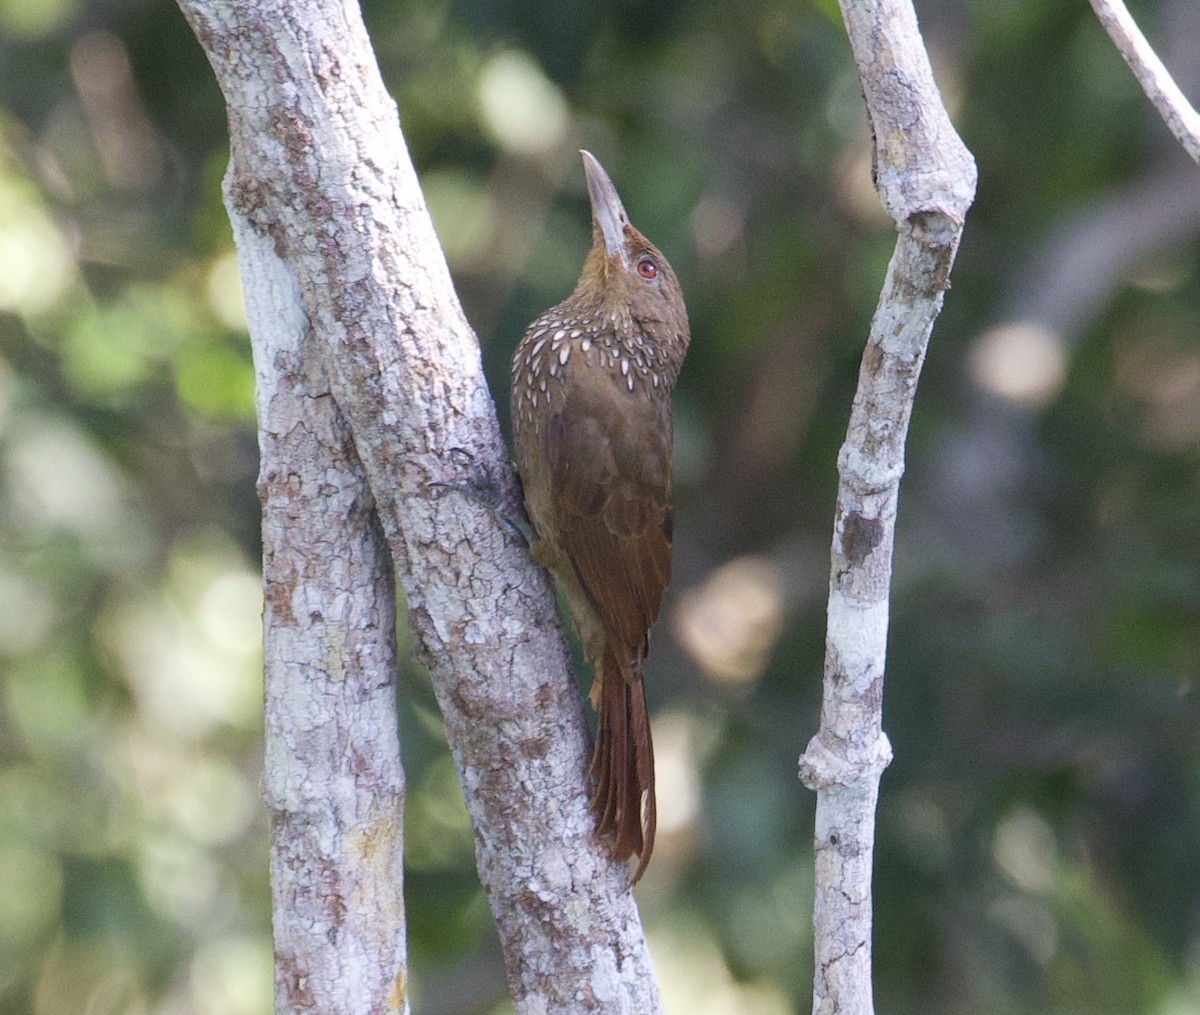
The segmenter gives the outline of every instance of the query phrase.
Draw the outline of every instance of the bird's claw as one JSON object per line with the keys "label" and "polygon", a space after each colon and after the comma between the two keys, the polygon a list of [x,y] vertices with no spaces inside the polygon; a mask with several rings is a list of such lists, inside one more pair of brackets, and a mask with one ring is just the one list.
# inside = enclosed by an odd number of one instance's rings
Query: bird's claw
{"label": "bird's claw", "polygon": [[469,471],[469,479],[464,482],[431,481],[426,484],[428,490],[454,491],[490,510],[505,529],[519,538],[528,546],[533,546],[536,536],[522,506],[518,503],[515,507],[507,501],[491,467],[478,461],[475,456],[465,449],[455,447],[448,449],[448,455]]}

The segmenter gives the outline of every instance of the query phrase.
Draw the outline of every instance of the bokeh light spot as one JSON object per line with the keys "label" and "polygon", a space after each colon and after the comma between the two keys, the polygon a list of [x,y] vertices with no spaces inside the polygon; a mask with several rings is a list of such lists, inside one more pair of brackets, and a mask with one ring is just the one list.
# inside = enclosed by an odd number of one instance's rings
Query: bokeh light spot
{"label": "bokeh light spot", "polygon": [[970,352],[970,367],[975,380],[985,389],[1008,400],[1035,409],[1047,405],[1059,392],[1066,378],[1066,351],[1061,337],[1049,329],[1033,321],[1007,323],[993,328],[977,338]]}
{"label": "bokeh light spot", "polygon": [[0,167],[0,263],[5,267],[0,273],[0,310],[10,310],[27,315],[36,315],[53,307],[73,280],[75,272],[74,256],[65,238],[50,218],[27,200],[15,183],[6,177]]}
{"label": "bokeh light spot", "polygon": [[230,330],[246,331],[248,326],[236,252],[230,249],[213,260],[208,270],[206,284],[206,293],[209,305],[218,320]]}
{"label": "bokeh light spot", "polygon": [[273,972],[273,951],[270,939],[264,936],[246,936],[215,939],[205,944],[197,951],[191,966],[191,986],[196,1015],[261,1015],[272,1010]]}
{"label": "bokeh light spot", "polygon": [[60,28],[75,12],[78,6],[78,0],[0,0],[0,30],[18,39],[34,39],[48,35]]}
{"label": "bokeh light spot", "polygon": [[682,593],[675,615],[675,631],[681,645],[712,678],[723,682],[744,683],[756,680],[763,671],[781,629],[783,617],[783,580],[774,564],[764,558],[747,556],[734,559],[716,569],[705,583]]}
{"label": "bokeh light spot", "polygon": [[62,871],[56,861],[49,855],[15,843],[0,844],[0,947],[23,942],[42,931],[57,918],[63,887]]}
{"label": "bokeh light spot", "polygon": [[540,68],[528,55],[515,51],[504,51],[491,58],[485,66],[479,79],[478,94],[483,125],[501,147],[517,155],[539,155],[551,150],[564,139],[570,116],[566,102],[556,85],[545,77]]}
{"label": "bokeh light spot", "polygon": [[1017,808],[997,826],[993,842],[993,857],[997,867],[1014,885],[1027,892],[1036,893],[1047,891],[1054,885],[1057,865],[1057,850],[1053,830],[1044,818],[1027,808]]}

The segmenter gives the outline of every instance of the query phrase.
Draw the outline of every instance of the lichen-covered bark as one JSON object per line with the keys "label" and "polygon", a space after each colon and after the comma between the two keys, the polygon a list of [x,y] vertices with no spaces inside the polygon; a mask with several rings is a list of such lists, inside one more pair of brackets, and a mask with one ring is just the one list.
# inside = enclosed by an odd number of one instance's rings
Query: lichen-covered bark
{"label": "lichen-covered bark", "polygon": [[897,223],[899,235],[868,338],[844,446],[839,454],[839,486],[833,538],[821,728],[800,760],[801,778],[818,793],[815,824],[814,975],[813,1012],[868,1015],[873,1011],[871,980],[871,882],[875,813],[881,773],[892,757],[881,719],[894,527],[906,436],[917,383],[932,326],[940,309],[976,180],[974,161],[954,130],[940,99],[909,0],[841,0],[842,11],[863,89],[875,142],[876,184],[885,208]]}
{"label": "lichen-covered bark", "polygon": [[[401,135],[395,106],[385,91],[356,6],[347,0],[179,0],[227,97],[232,144],[225,192],[239,242],[277,260],[292,283],[311,334],[301,349],[302,374],[327,384],[329,408],[346,440],[341,458],[264,463],[264,496],[299,488],[292,505],[354,489],[351,515],[363,530],[380,529],[408,599],[415,649],[429,668],[475,830],[478,868],[499,928],[512,994],[521,1012],[657,1012],[661,1008],[625,867],[613,865],[595,835],[585,795],[586,729],[547,579],[488,511],[465,497],[440,495],[431,484],[469,481],[472,467],[488,467],[511,498],[513,480],[481,369],[478,345],[461,312]],[[312,711],[283,734],[285,755],[332,717],[318,709],[328,683],[362,660],[344,654],[349,600],[337,599],[343,610],[305,633],[324,644],[329,657],[289,690],[313,699]],[[276,811],[297,812],[299,826],[276,821],[275,868],[281,878],[321,858],[302,844],[312,803],[287,780],[267,796]],[[292,366],[264,337],[251,314],[260,385],[274,387]],[[357,799],[358,761],[338,756],[349,742],[335,740],[323,765],[347,778],[327,784],[332,794]],[[402,992],[386,997],[382,1008],[342,1002],[352,994],[309,998],[317,1011],[403,1011]],[[337,905],[325,914],[309,914],[307,949],[338,949],[322,936],[344,916]],[[394,896],[369,903],[389,907],[379,918],[402,927],[397,870]],[[375,660],[364,693],[393,678],[381,660]],[[299,401],[295,427],[315,427],[306,410],[324,408],[311,398]],[[268,574],[268,602],[287,600]],[[318,623],[302,608],[293,609],[301,628]],[[255,277],[246,277],[247,303],[258,300]],[[343,567],[333,565],[331,582],[351,580]],[[348,830],[333,822],[327,834],[345,838]],[[333,545],[315,547],[318,562]],[[300,980],[299,1002],[312,982]],[[295,1010],[283,996],[278,1010]]]}
{"label": "lichen-covered bark", "polygon": [[408,1012],[403,897],[402,805],[404,788],[396,726],[394,600],[391,564],[349,428],[333,399],[312,344],[296,281],[268,241],[235,218],[241,269],[254,294],[248,305],[255,342],[261,457],[259,488],[263,509],[266,757],[263,784],[271,821],[270,873],[275,919],[275,988],[278,1011]]}

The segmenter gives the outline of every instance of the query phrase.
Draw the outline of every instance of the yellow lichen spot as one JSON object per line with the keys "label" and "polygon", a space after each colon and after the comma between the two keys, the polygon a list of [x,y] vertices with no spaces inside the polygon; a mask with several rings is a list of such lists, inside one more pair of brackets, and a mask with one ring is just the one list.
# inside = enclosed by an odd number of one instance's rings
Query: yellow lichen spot
{"label": "yellow lichen spot", "polygon": [[369,822],[352,832],[349,839],[350,850],[355,853],[364,865],[373,865],[381,859],[388,859],[395,844],[399,828],[389,817],[382,820],[374,816]]}
{"label": "yellow lichen spot", "polygon": [[406,1000],[406,979],[405,970],[402,966],[396,972],[387,998],[388,1011],[400,1012],[405,1010]]}
{"label": "yellow lichen spot", "polygon": [[[382,928],[398,926],[403,917],[403,903],[399,890],[402,880],[403,860],[401,850],[401,826],[396,819],[400,809],[381,806],[367,821],[348,832],[346,845],[348,856],[359,873],[358,879],[349,902],[354,908],[365,907],[381,915],[378,926]],[[388,947],[386,942],[380,941],[375,944],[381,949]]]}

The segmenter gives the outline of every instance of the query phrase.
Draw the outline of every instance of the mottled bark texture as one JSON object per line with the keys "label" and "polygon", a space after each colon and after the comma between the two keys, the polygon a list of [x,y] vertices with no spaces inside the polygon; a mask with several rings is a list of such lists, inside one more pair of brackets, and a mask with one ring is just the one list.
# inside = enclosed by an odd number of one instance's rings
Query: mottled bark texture
{"label": "mottled bark texture", "polygon": [[846,438],[838,458],[839,482],[833,538],[821,728],[800,760],[801,779],[818,793],[815,826],[814,972],[813,1012],[868,1015],[873,1011],[871,976],[871,883],[875,813],[880,777],[892,757],[881,719],[894,527],[907,428],[928,340],[942,302],[977,178],[973,159],[957,135],[942,104],[909,0],[841,0],[842,12],[862,85],[875,144],[874,161],[877,190],[899,233],[866,346]]}
{"label": "mottled bark texture", "polygon": [[244,219],[234,218],[242,275],[255,294],[248,302],[258,378],[264,554],[265,758],[263,786],[271,821],[270,871],[274,913],[276,1010],[281,1011],[407,1012],[402,833],[403,776],[398,751],[395,690],[395,599],[390,560],[350,430],[333,398],[313,344],[294,279],[268,239],[258,236]]}
{"label": "mottled bark texture", "polygon": [[497,922],[513,998],[520,1012],[658,1012],[661,1007],[624,865],[614,865],[595,835],[585,793],[586,731],[548,581],[486,508],[430,484],[470,482],[477,468],[489,469],[511,499],[512,479],[473,333],[464,319],[356,5],[345,0],[179,0],[226,95],[232,144],[225,197],[239,247],[260,389],[267,609],[268,805],[272,810],[278,1011],[405,1012],[400,820],[402,785],[393,719],[390,557],[407,597],[415,651],[429,668],[475,830],[478,870]]}

